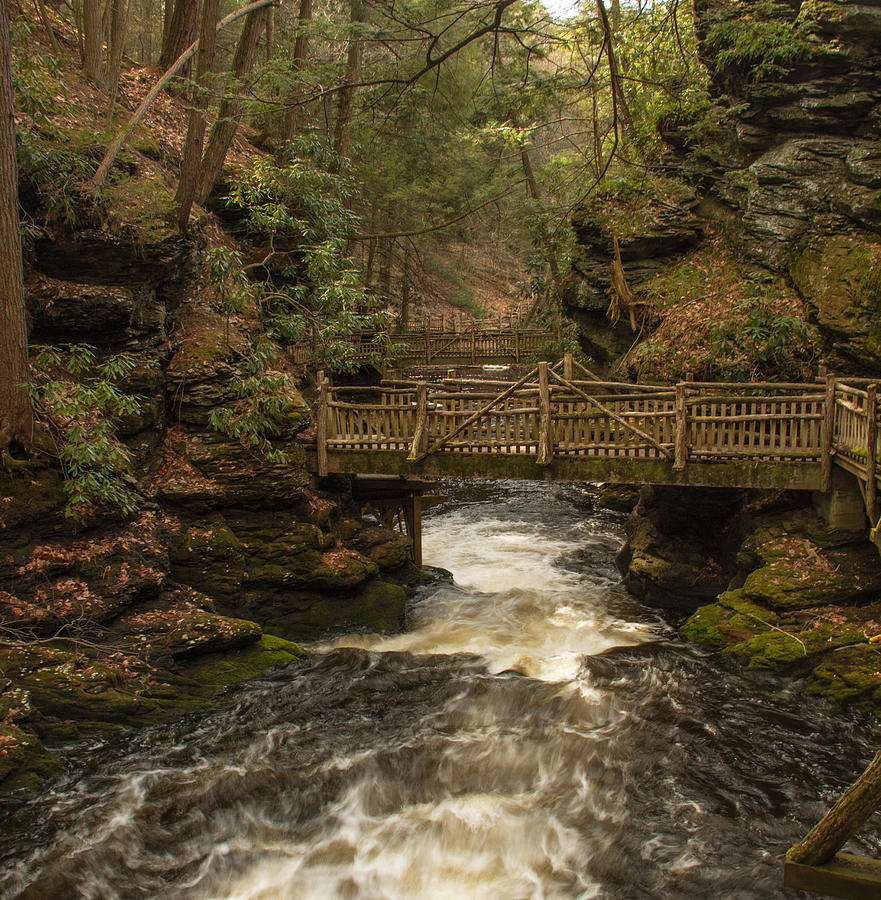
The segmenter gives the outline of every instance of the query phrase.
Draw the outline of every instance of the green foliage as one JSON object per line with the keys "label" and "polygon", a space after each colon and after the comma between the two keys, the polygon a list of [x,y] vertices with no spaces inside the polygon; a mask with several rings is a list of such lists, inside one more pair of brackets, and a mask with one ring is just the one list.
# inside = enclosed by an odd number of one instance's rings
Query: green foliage
{"label": "green foliage", "polygon": [[67,496],[65,516],[79,518],[90,506],[103,505],[118,509],[127,515],[138,509],[139,495],[129,483],[128,474],[131,460],[128,451],[116,438],[113,419],[138,414],[140,407],[139,398],[123,393],[116,385],[132,371],[135,362],[129,354],[119,354],[99,363],[92,346],[71,344],[64,351],[44,346],[35,347],[35,374],[31,394],[38,417],[54,436],[64,477],[64,489]]}
{"label": "green foliage", "polygon": [[64,92],[60,61],[53,55],[41,52],[33,34],[35,25],[23,16],[18,16],[11,22],[10,35],[12,44],[16,49],[13,74],[13,86],[16,109],[24,113],[39,127],[50,125],[53,116],[58,112],[59,106],[58,94]]}
{"label": "green foliage", "polygon": [[677,380],[689,374],[708,379],[746,380],[757,377],[796,380],[809,377],[813,348],[813,333],[803,318],[780,304],[779,285],[770,275],[750,275],[736,283],[740,295],[716,321],[698,324],[685,334],[661,336],[660,331],[641,344],[633,354],[633,362],[641,377],[659,377],[669,380]]}
{"label": "green foliage", "polygon": [[803,23],[788,21],[789,8],[770,0],[748,3],[741,1],[736,4],[737,14],[711,26],[706,37],[707,46],[717,51],[716,64],[719,69],[732,68],[743,68],[747,70],[752,81],[757,82],[769,77],[782,75],[795,64],[810,58],[815,48],[808,36]]}
{"label": "green foliage", "polygon": [[234,378],[231,386],[237,398],[232,406],[213,408],[209,418],[209,425],[218,432],[239,440],[242,444],[272,463],[285,464],[289,461],[286,453],[273,445],[272,439],[281,433],[288,419],[292,386],[290,378],[286,373],[271,368],[276,362],[276,350],[269,339],[264,336],[257,341],[247,362],[245,378]]}
{"label": "green foliage", "polygon": [[[282,282],[263,291],[262,306],[270,338],[283,342],[298,340],[311,332],[315,337],[317,362],[332,371],[346,371],[354,368],[352,338],[357,332],[382,329],[388,316],[361,286],[359,271],[347,253],[347,243],[359,220],[350,210],[351,182],[334,170],[338,163],[322,141],[308,140],[288,146],[288,161],[282,164],[266,159],[258,160],[236,173],[228,203],[245,210],[248,228],[274,247],[280,244],[294,247],[285,254],[288,261],[281,266]],[[215,273],[211,279],[230,283],[229,265],[219,258],[213,262]],[[233,302],[242,294],[236,288],[225,295]]]}
{"label": "green foliage", "polygon": [[758,369],[764,373],[778,373],[783,377],[800,375],[804,360],[810,356],[811,332],[804,320],[797,315],[783,314],[770,302],[767,280],[752,280],[752,289],[746,298],[735,305],[734,316],[712,324],[710,331],[710,341],[713,352],[718,358],[732,360],[729,371],[737,377],[747,378]]}

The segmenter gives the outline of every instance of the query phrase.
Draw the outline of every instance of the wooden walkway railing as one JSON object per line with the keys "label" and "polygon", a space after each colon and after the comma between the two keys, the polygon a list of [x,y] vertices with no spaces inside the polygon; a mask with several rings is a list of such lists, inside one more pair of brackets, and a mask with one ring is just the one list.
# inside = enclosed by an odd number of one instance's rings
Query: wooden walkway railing
{"label": "wooden walkway railing", "polygon": [[[355,336],[353,361],[363,362],[388,356],[390,347],[398,348],[392,357],[397,361],[408,365],[501,363],[510,362],[517,363],[535,356],[547,343],[560,335],[554,332],[539,328],[473,328],[469,330],[438,330],[426,324],[423,329],[386,333],[367,333]],[[293,347],[293,361],[306,366],[316,358],[316,345],[311,341],[301,341]]]}
{"label": "wooden walkway railing", "polygon": [[321,384],[318,413],[317,470],[398,474],[466,474],[498,477],[577,478],[662,483],[722,484],[734,487],[788,487],[830,491],[834,463],[858,477],[872,524],[877,522],[879,431],[876,385],[829,377],[825,383],[684,383],[662,386],[575,379],[570,361],[566,366],[541,363],[517,383],[482,380],[384,383],[381,387],[331,387],[326,378]]}

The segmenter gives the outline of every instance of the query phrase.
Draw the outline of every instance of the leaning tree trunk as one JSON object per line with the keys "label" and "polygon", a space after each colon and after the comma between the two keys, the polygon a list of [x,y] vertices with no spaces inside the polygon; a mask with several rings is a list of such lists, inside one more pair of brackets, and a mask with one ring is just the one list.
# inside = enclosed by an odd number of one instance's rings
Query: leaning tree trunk
{"label": "leaning tree trunk", "polygon": [[[206,200],[218,177],[242,116],[244,102],[237,96],[224,98],[219,107],[218,116],[211,129],[202,158],[194,201],[201,204]],[[246,19],[233,59],[233,73],[238,81],[245,77],[252,69],[256,60],[259,41],[269,15],[269,6],[251,13]]]}
{"label": "leaning tree trunk", "polygon": [[204,0],[195,78],[196,86],[192,97],[186,137],[184,142],[180,177],[176,199],[178,205],[177,222],[179,230],[183,233],[187,230],[190,212],[194,201],[198,175],[200,170],[204,135],[206,125],[205,110],[208,105],[208,83],[215,55],[219,0]]}
{"label": "leaning tree trunk", "polygon": [[5,250],[0,256],[0,453],[6,456],[10,444],[14,442],[25,447],[30,447],[34,423],[29,391],[26,314],[24,294],[18,198],[9,25],[9,18],[6,0],[0,0],[0,244]]}

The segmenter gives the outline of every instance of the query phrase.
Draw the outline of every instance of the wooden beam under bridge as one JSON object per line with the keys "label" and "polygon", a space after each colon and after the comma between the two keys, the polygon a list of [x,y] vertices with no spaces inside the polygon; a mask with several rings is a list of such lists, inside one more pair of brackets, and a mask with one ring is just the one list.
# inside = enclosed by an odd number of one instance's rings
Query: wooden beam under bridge
{"label": "wooden beam under bridge", "polygon": [[428,491],[434,491],[436,486],[433,480],[395,476],[378,475],[373,473],[356,474],[352,481],[352,492],[353,500],[362,512],[367,507],[401,514],[411,543],[411,559],[417,567],[422,567],[422,516],[423,494]]}

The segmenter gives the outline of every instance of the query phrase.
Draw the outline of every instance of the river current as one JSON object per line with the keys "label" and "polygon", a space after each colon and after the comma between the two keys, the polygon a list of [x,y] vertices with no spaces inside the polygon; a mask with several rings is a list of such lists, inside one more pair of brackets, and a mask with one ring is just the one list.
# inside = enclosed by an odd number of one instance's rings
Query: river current
{"label": "river current", "polygon": [[[315,648],[309,664],[284,669],[234,690],[211,713],[68,751],[68,774],[35,799],[7,801],[0,815],[0,895],[4,898],[239,898],[243,900],[562,900],[566,898],[764,898],[800,896],[781,888],[782,856],[870,760],[878,734],[869,719],[836,710],[796,694],[790,683],[738,673],[716,657],[679,641],[671,629],[623,590],[612,561],[621,541],[623,517],[596,509],[590,487],[550,484],[449,482],[445,501],[425,518],[425,561],[451,570],[456,582],[426,587],[411,605],[407,633],[395,636],[350,635]],[[871,829],[854,847],[878,855],[881,841]]]}

